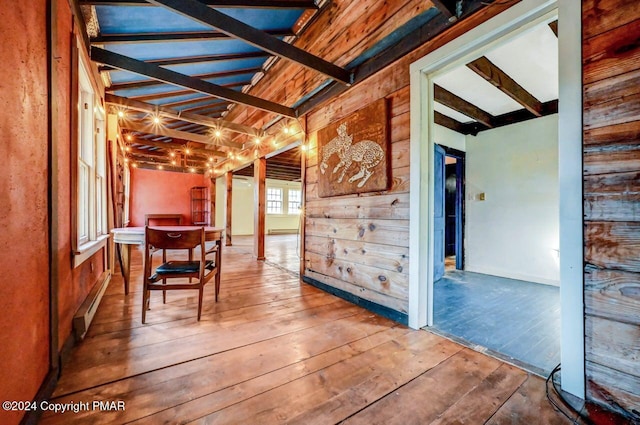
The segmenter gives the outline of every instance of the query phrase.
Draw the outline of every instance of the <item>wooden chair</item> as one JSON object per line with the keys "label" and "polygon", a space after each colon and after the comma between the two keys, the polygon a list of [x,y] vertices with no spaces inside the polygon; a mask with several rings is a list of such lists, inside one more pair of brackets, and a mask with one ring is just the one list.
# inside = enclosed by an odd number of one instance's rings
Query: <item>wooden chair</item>
{"label": "wooden chair", "polygon": [[[150,300],[150,290],[163,290],[163,303],[166,302],[166,290],[195,289],[199,291],[197,320],[200,321],[201,316],[204,285],[219,272],[219,256],[216,254],[216,260],[208,260],[207,255],[218,252],[213,249],[206,250],[205,241],[205,233],[203,228],[188,230],[164,230],[145,226],[145,246],[143,288],[142,323],[146,321],[146,312],[149,308]],[[189,250],[188,260],[166,260],[167,250]],[[162,264],[153,269],[153,254],[159,251],[163,251],[163,259]],[[193,260],[193,251],[196,247],[200,247],[199,259]],[[218,297],[219,285],[219,278],[216,278],[216,302]],[[167,279],[181,279],[182,281],[174,283],[167,283]]]}

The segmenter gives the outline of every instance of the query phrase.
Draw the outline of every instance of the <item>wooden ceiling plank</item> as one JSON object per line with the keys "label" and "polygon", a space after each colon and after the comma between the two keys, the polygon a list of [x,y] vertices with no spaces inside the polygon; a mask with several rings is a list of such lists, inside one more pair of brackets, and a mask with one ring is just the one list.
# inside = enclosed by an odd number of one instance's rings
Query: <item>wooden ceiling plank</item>
{"label": "wooden ceiling plank", "polygon": [[434,100],[483,124],[490,128],[493,127],[492,121],[493,117],[492,115],[441,87],[437,85],[434,85]]}
{"label": "wooden ceiling plank", "polygon": [[209,7],[196,0],[148,0],[151,4],[159,5],[221,31],[229,35],[277,56],[287,59],[328,76],[348,86],[352,83],[352,76],[350,72],[336,65],[253,27],[230,16]]}
{"label": "wooden ceiling plank", "polygon": [[[132,33],[104,34],[90,39],[90,43],[95,45],[145,43],[164,42],[198,41],[227,39],[231,38],[229,35],[219,31],[193,31],[191,32],[171,32],[134,34]],[[274,37],[286,37],[295,35],[291,29],[275,29],[263,31],[264,33]]]}
{"label": "wooden ceiling plank", "polygon": [[[251,68],[246,68],[229,71],[201,74],[190,76],[193,78],[204,80],[216,78],[220,78],[248,74],[255,74],[263,69],[259,67],[253,67]],[[114,92],[119,90],[123,90],[139,88],[165,84],[168,82],[166,82],[153,79],[147,80],[114,84],[105,90],[108,92]],[[239,83],[233,83],[231,84],[224,84],[218,86],[228,88],[233,87],[237,87]]]}
{"label": "wooden ceiling plank", "polygon": [[[110,104],[149,113],[158,113],[169,118],[193,123],[216,129],[226,129],[235,132],[252,136],[262,137],[265,133],[260,129],[254,128],[249,126],[212,118],[206,116],[174,110],[163,106],[159,106],[110,94],[105,94],[105,101]],[[219,142],[218,144],[230,147],[241,148],[241,144],[230,142]],[[207,144],[216,144],[214,141]]]}
{"label": "wooden ceiling plank", "polygon": [[[268,8],[272,9],[285,8],[308,9],[319,9],[315,0],[199,0],[204,4],[210,6],[228,8]],[[136,6],[151,6],[146,0],[79,0],[80,5]]]}
{"label": "wooden ceiling plank", "polygon": [[109,65],[141,75],[144,75],[157,80],[183,87],[191,89],[237,103],[285,116],[295,118],[295,111],[291,108],[276,103],[227,88],[179,73],[153,64],[149,64],[135,59],[99,48],[93,47],[91,50],[91,60]]}
{"label": "wooden ceiling plank", "polygon": [[466,65],[469,68],[507,95],[537,117],[540,117],[542,113],[542,103],[520,85],[501,69],[494,64],[487,58],[483,56]]}

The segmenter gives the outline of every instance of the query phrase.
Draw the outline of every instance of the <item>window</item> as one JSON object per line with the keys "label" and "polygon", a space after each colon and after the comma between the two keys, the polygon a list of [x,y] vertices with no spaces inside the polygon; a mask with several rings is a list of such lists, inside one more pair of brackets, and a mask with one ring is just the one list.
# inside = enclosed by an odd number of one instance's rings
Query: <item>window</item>
{"label": "window", "polygon": [[283,192],[281,188],[267,188],[267,214],[282,214],[283,204]]}
{"label": "window", "polygon": [[301,206],[301,190],[295,189],[288,189],[288,214],[299,214]]}
{"label": "window", "polygon": [[96,100],[95,92],[91,83],[87,69],[82,58],[80,57],[78,71],[78,134],[76,188],[77,192],[76,253],[78,258],[74,259],[76,266],[98,249],[96,242],[105,238],[107,233],[106,170],[106,134],[104,112]]}

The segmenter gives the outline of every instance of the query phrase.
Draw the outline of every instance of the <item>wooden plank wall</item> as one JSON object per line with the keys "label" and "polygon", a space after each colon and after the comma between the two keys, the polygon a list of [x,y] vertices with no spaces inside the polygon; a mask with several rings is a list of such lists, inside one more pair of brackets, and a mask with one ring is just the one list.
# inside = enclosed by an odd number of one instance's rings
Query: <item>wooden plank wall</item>
{"label": "wooden plank wall", "polygon": [[583,2],[584,159],[585,266],[586,352],[587,398],[614,408],[618,405],[628,411],[640,412],[640,148],[640,9],[636,0],[589,0]]}
{"label": "wooden plank wall", "polygon": [[[413,52],[322,107],[307,115],[308,152],[306,168],[305,245],[305,270],[304,275],[322,283],[400,313],[405,319],[408,311],[409,259],[409,181],[410,167],[409,144],[410,134],[409,65],[419,58],[497,13],[497,6],[482,11]],[[390,189],[386,191],[324,198],[319,198],[317,185],[318,177],[316,136],[318,131],[330,123],[341,119],[381,98],[388,102],[389,135],[391,144]],[[366,25],[368,20],[364,18],[357,25]],[[390,18],[390,22],[397,26],[397,19]]]}

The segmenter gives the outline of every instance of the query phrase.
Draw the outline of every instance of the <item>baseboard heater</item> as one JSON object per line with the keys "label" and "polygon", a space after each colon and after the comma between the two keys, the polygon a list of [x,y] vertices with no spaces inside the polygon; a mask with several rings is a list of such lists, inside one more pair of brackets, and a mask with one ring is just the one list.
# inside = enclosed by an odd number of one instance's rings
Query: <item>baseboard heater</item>
{"label": "baseboard heater", "polygon": [[73,330],[77,341],[82,340],[86,334],[93,319],[102,298],[111,280],[111,275],[110,271],[105,271],[100,276],[97,283],[82,304],[73,319]]}
{"label": "baseboard heater", "polygon": [[298,229],[268,229],[267,233],[271,235],[282,234],[296,234],[298,233]]}

